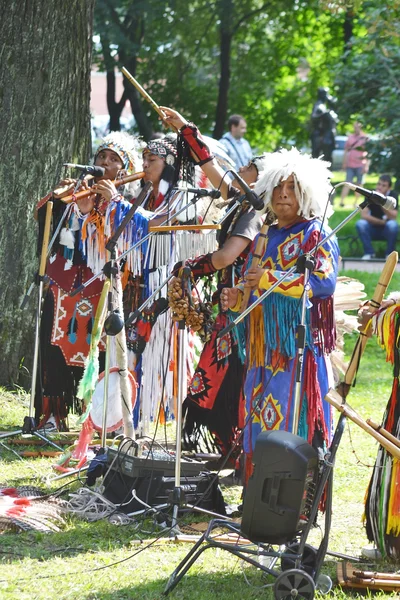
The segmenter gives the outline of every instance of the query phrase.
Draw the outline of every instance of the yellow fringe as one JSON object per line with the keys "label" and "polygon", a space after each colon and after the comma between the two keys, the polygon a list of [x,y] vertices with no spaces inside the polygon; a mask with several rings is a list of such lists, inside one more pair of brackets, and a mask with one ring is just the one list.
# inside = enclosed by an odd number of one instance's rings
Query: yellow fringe
{"label": "yellow fringe", "polygon": [[252,367],[265,367],[265,346],[264,341],[265,339],[264,328],[263,307],[259,305],[253,309],[249,315],[249,365]]}
{"label": "yellow fringe", "polygon": [[394,326],[394,319],[399,310],[399,306],[397,304],[388,307],[377,319],[376,328],[378,344],[385,349],[386,355],[386,361],[392,364],[394,363],[394,349],[395,345],[394,334],[395,327]]}
{"label": "yellow fringe", "polygon": [[388,515],[386,529],[386,534],[391,534],[397,537],[400,533],[400,467],[398,459],[393,459],[391,478],[390,494],[389,498]]}

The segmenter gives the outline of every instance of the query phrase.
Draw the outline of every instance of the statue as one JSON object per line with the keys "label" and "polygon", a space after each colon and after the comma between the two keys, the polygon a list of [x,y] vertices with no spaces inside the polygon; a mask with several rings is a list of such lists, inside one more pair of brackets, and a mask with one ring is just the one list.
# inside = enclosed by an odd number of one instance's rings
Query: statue
{"label": "statue", "polygon": [[314,158],[322,157],[326,161],[332,162],[332,153],[335,147],[336,126],[338,121],[337,115],[333,109],[337,101],[328,93],[328,88],[319,87],[318,90],[317,99],[313,107],[311,118],[311,124],[312,130],[311,134],[312,156]]}

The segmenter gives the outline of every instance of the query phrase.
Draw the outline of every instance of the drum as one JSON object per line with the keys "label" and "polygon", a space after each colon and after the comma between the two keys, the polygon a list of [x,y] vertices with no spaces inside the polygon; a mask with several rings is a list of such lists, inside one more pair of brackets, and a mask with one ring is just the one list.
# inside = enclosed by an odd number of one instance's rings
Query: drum
{"label": "drum", "polygon": [[[106,432],[112,432],[123,426],[123,419],[121,401],[121,377],[119,367],[116,366],[111,368],[109,374],[108,397],[106,421]],[[103,371],[99,377],[92,398],[92,406],[89,415],[94,428],[98,431],[102,431],[104,392],[104,378],[105,374]],[[135,405],[137,392],[136,393],[137,385],[134,377],[128,370],[128,376],[131,392],[132,411]]]}

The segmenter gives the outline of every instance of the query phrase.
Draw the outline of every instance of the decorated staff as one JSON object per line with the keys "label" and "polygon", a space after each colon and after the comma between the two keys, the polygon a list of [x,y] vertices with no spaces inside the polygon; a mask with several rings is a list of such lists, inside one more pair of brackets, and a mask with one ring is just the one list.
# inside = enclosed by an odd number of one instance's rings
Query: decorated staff
{"label": "decorated staff", "polygon": [[[360,334],[358,338],[346,371],[343,384],[341,384],[339,391],[343,398],[345,399],[355,379],[360,363],[361,358],[365,349],[368,339],[371,334],[371,323],[368,319],[360,326]],[[398,256],[397,252],[392,252],[387,258],[372,298],[367,305],[374,311],[378,310],[381,305],[382,300],[385,294],[397,265]]]}
{"label": "decorated staff", "polygon": [[121,71],[130,82],[137,90],[142,96],[152,107],[158,114],[165,123],[165,114],[162,110],[157,104],[138,82],[129,72],[125,67],[122,67]]}

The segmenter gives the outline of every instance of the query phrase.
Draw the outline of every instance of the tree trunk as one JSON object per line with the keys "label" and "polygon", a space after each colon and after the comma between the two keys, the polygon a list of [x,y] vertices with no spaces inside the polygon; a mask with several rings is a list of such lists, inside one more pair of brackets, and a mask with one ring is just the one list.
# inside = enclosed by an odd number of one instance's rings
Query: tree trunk
{"label": "tree trunk", "polygon": [[38,268],[36,249],[37,226],[33,216],[33,209],[38,200],[54,187],[65,173],[63,162],[85,163],[90,155],[90,85],[92,30],[94,0],[70,0],[66,2],[44,2],[40,0],[0,0],[1,21],[0,28],[0,59],[3,67],[0,72],[1,125],[0,178],[2,197],[0,208],[0,270],[1,274],[0,313],[0,385],[18,384],[29,387],[30,383],[34,332],[34,316],[36,301],[36,292],[32,294],[28,307],[23,311],[18,307]]}
{"label": "tree trunk", "polygon": [[344,46],[344,50],[346,51],[351,49],[351,39],[353,34],[354,12],[352,9],[348,8],[346,11],[343,26]]}
{"label": "tree trunk", "polygon": [[110,118],[109,131],[120,131],[121,127],[120,122],[120,118],[128,97],[125,89],[119,101],[116,100],[116,82],[115,69],[116,65],[115,60],[110,51],[110,43],[106,35],[103,32],[100,37],[104,61],[106,68],[107,92],[106,91],[107,106]]}
{"label": "tree trunk", "polygon": [[217,139],[221,138],[225,130],[226,126],[228,106],[228,96],[230,84],[230,71],[231,49],[233,34],[233,13],[234,11],[233,0],[220,0],[219,13],[221,21],[220,28],[220,76],[215,126],[213,133],[213,137]]}
{"label": "tree trunk", "polygon": [[214,139],[220,139],[225,131],[227,119],[228,103],[228,96],[230,81],[230,53],[231,49],[232,35],[228,33],[221,33],[221,44],[220,65],[221,69],[217,107],[216,112],[216,120],[213,135]]}
{"label": "tree trunk", "polygon": [[[145,109],[149,106],[139,93],[137,91],[135,87],[124,77],[124,92],[127,96],[131,105],[132,112],[136,122],[139,134],[142,136],[145,141],[148,141],[153,133],[153,127],[150,120],[146,114]],[[136,78],[137,57],[135,56],[124,59],[124,53],[121,52],[122,60],[123,64],[132,76]]]}

